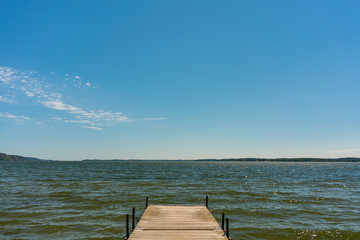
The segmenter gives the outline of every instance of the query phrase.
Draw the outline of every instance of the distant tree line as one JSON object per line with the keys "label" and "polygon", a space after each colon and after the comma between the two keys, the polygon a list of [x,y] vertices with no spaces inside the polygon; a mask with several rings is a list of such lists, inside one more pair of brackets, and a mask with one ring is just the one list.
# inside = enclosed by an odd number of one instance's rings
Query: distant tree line
{"label": "distant tree line", "polygon": [[8,155],[4,153],[0,153],[0,161],[41,161],[41,159],[30,157],[26,157],[15,155]]}
{"label": "distant tree line", "polygon": [[219,159],[201,159],[195,161],[226,161],[247,162],[360,162],[360,158],[348,157],[346,158],[270,158],[272,159],[266,158],[239,158]]}
{"label": "distant tree line", "polygon": [[[223,162],[227,161],[234,162],[360,162],[360,158],[350,157],[344,158],[237,158],[215,159],[205,159],[183,160],[180,159],[176,160],[155,160],[158,161],[206,161]],[[44,161],[44,160],[32,157],[27,157],[15,155],[8,155],[4,153],[0,153],[0,161]],[[108,160],[94,159],[86,159],[85,161],[148,161],[150,160],[143,159],[137,160],[139,159],[129,159],[125,160],[119,159]],[[45,160],[46,161],[53,161],[51,160]]]}

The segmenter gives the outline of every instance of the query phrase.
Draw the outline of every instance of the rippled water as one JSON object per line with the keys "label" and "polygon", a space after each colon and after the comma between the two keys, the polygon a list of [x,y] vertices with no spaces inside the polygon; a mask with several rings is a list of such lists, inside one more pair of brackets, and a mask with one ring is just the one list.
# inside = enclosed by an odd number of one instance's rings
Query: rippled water
{"label": "rippled water", "polygon": [[282,163],[206,162],[151,162],[0,162],[0,239],[123,239],[125,227],[124,214],[131,213],[131,207],[136,207],[139,218],[145,206],[145,196],[149,196],[150,204],[204,204],[204,198],[208,194],[211,211],[219,222],[222,211],[230,218],[231,235],[232,239],[360,239],[360,163]]}

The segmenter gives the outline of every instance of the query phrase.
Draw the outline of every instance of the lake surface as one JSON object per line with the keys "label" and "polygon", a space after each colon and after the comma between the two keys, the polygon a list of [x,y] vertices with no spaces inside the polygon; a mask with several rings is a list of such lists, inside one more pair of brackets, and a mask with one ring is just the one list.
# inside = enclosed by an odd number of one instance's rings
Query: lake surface
{"label": "lake surface", "polygon": [[125,214],[131,213],[132,207],[136,207],[139,219],[145,207],[145,197],[149,196],[149,204],[204,204],[205,195],[209,195],[209,208],[219,223],[223,211],[230,220],[230,236],[235,239],[360,239],[360,163],[287,163],[265,162],[252,163],[244,162],[127,162],[0,162],[0,239],[123,239],[125,235]]}

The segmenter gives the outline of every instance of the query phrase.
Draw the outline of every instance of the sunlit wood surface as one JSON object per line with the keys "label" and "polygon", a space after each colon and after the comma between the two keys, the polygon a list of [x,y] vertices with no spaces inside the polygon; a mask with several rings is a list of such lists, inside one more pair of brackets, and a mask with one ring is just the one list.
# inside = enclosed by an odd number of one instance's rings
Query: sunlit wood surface
{"label": "sunlit wood surface", "polygon": [[190,206],[168,205],[150,205],[145,211],[141,219],[130,236],[129,240],[137,240],[141,239],[146,240],[196,240],[227,240],[226,236],[208,209],[204,206]]}

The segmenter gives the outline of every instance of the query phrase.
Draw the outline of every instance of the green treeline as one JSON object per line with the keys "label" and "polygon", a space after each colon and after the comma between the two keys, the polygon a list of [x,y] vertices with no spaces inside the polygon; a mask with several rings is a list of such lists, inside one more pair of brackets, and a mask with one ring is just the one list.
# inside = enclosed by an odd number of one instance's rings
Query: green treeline
{"label": "green treeline", "polygon": [[201,159],[195,161],[227,161],[248,162],[360,162],[360,158],[348,157],[346,158],[270,158],[239,158],[219,159]]}
{"label": "green treeline", "polygon": [[[184,160],[178,159],[180,160],[155,160],[158,161],[210,161],[219,162],[223,161],[240,162],[360,162],[360,158],[350,157],[345,158],[238,158],[216,159],[204,159]],[[44,160],[32,157],[27,157],[15,155],[9,155],[4,153],[0,153],[0,161],[54,161],[52,160]],[[111,160],[93,159],[91,160],[87,159],[81,161],[105,161],[109,162],[118,161],[150,161],[145,159],[115,159]]]}
{"label": "green treeline", "polygon": [[0,161],[41,161],[41,159],[30,157],[26,157],[15,155],[8,155],[4,153],[0,153]]}

